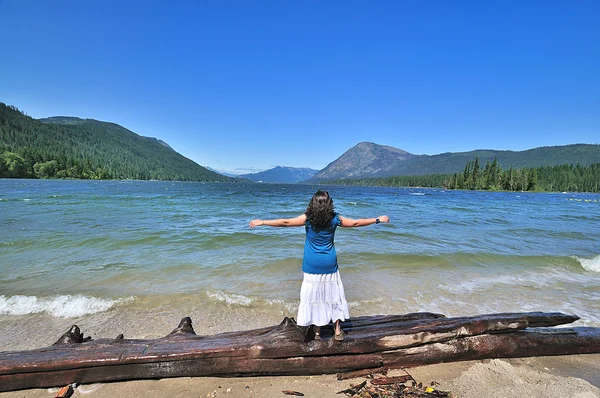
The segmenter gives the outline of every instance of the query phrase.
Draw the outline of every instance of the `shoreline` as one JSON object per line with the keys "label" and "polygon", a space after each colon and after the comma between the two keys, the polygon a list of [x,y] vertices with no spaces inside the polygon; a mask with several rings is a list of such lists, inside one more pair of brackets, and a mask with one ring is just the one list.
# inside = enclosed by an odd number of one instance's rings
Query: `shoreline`
{"label": "shoreline", "polygon": [[[426,385],[435,382],[435,389],[452,392],[454,398],[495,398],[504,396],[530,398],[600,398],[600,354],[586,354],[548,357],[533,357],[469,361],[428,365],[407,369],[414,379]],[[338,381],[335,374],[310,376],[269,376],[236,378],[200,377],[188,377],[89,384],[76,386],[73,397],[107,398],[112,397],[214,397],[286,397],[282,390],[290,390],[302,393],[307,397],[328,398],[340,397],[339,391],[349,388],[351,384],[357,384],[367,379],[361,378]],[[7,398],[25,397],[30,398],[43,398],[56,395],[60,388],[22,390],[0,393],[0,397]],[[406,374],[402,369],[389,371],[389,376]]]}
{"label": "shoreline", "polygon": [[[572,355],[476,360],[444,363],[407,368],[414,379],[426,386],[435,381],[435,389],[452,392],[452,398],[491,398],[502,397],[545,398],[600,398],[600,354],[578,354]],[[72,397],[106,398],[143,396],[148,397],[284,397],[283,390],[301,391],[306,397],[333,398],[344,396],[337,393],[365,380],[361,378],[338,381],[335,373],[309,376],[209,377],[184,377],[85,384],[76,387]],[[52,317],[37,315],[20,322],[8,321],[0,322],[0,329],[5,331],[5,338],[0,338],[2,350],[27,350],[51,345],[65,330],[64,326],[70,321],[56,319],[49,323]],[[86,336],[92,325],[104,327],[92,334],[93,339],[109,337],[125,319],[130,322],[138,317],[114,312],[115,317],[109,321],[100,315],[85,318],[87,322],[77,322]],[[176,326],[167,321],[163,308],[158,308],[154,319],[161,327],[146,330],[147,323],[128,324],[127,338],[150,338],[165,335]],[[20,397],[37,398],[54,397],[61,388],[30,389],[0,393],[1,398],[15,398]],[[229,329],[240,329],[213,317],[211,322],[200,322],[194,324],[196,332],[201,335],[209,335]],[[27,324],[33,326],[44,325],[43,334],[39,329],[34,333],[18,334],[19,329]],[[270,322],[257,316],[253,322],[255,327],[270,326]],[[389,376],[406,374],[403,370],[395,369],[389,371]],[[227,319],[246,318],[246,313],[242,312]],[[19,336],[18,343],[10,343],[10,335]]]}

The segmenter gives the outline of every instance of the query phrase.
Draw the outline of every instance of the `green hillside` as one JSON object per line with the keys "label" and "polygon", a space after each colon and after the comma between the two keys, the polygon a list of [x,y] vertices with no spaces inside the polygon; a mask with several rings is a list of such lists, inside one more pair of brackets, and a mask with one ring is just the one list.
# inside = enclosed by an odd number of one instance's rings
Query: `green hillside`
{"label": "green hillside", "polygon": [[523,151],[478,150],[469,152],[445,153],[430,156],[424,155],[414,157],[404,162],[399,162],[391,169],[377,176],[406,175],[445,174],[460,172],[466,163],[477,157],[481,163],[492,162],[495,158],[503,168],[531,168],[543,166],[551,166],[565,164],[573,164],[588,165],[600,162],[600,145],[590,144],[571,144],[573,145],[540,147]]}
{"label": "green hillside", "polygon": [[68,117],[59,117],[37,120],[25,115],[16,108],[0,102],[0,177],[39,178],[116,179],[203,181],[234,181],[234,179],[212,172],[176,152],[165,143],[154,138],[143,137],[116,124],[87,119]]}

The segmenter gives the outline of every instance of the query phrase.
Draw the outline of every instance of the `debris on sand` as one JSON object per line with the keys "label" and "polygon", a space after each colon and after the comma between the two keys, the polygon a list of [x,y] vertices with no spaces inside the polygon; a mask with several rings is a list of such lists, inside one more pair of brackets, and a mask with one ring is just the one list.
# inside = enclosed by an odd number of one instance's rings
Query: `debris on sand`
{"label": "debris on sand", "polygon": [[366,380],[357,385],[351,385],[351,388],[337,392],[344,395],[357,398],[451,398],[452,396],[450,392],[439,390],[434,387],[439,384],[433,381],[428,385],[423,386],[423,383],[418,383],[407,371],[405,375],[390,377],[375,377],[369,380]]}

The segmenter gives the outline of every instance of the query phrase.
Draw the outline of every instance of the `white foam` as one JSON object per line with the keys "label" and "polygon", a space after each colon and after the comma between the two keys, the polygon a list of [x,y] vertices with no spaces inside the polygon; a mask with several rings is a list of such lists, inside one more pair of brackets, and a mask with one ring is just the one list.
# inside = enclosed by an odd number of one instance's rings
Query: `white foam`
{"label": "white foam", "polygon": [[600,255],[596,256],[596,257],[589,259],[575,257],[583,267],[584,268],[589,271],[596,272],[600,273]]}
{"label": "white foam", "polygon": [[207,294],[209,297],[218,301],[224,302],[229,305],[235,305],[248,306],[252,303],[252,299],[246,296],[237,294],[227,293],[218,290],[216,291],[208,291]]}
{"label": "white foam", "polygon": [[276,307],[282,307],[285,309],[286,313],[293,313],[297,311],[298,306],[298,302],[286,302],[285,300],[281,299],[267,299],[266,302],[270,305]]}
{"label": "white foam", "polygon": [[64,295],[40,298],[36,296],[32,296],[18,295],[7,297],[0,295],[0,315],[25,315],[45,312],[55,317],[70,318],[106,311],[118,303],[133,299],[133,298],[112,300],[79,295]]}
{"label": "white foam", "polygon": [[363,307],[364,305],[373,304],[383,303],[385,301],[384,297],[378,296],[380,297],[375,297],[373,298],[360,300],[356,301],[352,301],[348,302],[348,307],[352,309],[355,309]]}

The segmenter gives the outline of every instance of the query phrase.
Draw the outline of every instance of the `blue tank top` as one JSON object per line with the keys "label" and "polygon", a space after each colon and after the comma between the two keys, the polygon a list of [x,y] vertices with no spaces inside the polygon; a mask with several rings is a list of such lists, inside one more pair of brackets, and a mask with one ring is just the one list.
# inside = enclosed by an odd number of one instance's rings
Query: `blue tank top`
{"label": "blue tank top", "polygon": [[314,226],[307,220],[305,225],[306,237],[302,267],[303,272],[313,274],[329,274],[337,272],[338,269],[337,256],[334,244],[334,237],[336,229],[341,223],[338,213],[336,212],[329,225],[325,227],[318,227]]}

